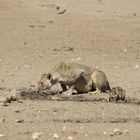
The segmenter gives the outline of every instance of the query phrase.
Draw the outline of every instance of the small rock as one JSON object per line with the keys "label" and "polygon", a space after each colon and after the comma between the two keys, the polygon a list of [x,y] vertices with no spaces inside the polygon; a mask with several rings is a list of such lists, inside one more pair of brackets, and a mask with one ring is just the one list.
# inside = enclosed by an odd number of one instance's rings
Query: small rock
{"label": "small rock", "polygon": [[56,139],[60,138],[59,137],[58,134],[54,133],[56,134],[53,134],[53,138]]}
{"label": "small rock", "polygon": [[41,117],[37,115],[36,118],[39,119]]}
{"label": "small rock", "polygon": [[86,137],[89,135],[85,134],[83,135]]}
{"label": "small rock", "polygon": [[17,101],[17,98],[15,96],[11,96],[11,101]]}
{"label": "small rock", "polygon": [[73,51],[75,50],[71,47],[64,47],[66,46],[62,47],[63,51]]}
{"label": "small rock", "polygon": [[44,55],[40,53],[39,55],[38,53],[38,57],[42,57]]}
{"label": "small rock", "polygon": [[24,120],[22,119],[18,120],[15,121],[18,123],[24,123]]}
{"label": "small rock", "polygon": [[0,118],[0,123],[5,122],[7,120],[4,118]]}
{"label": "small rock", "polygon": [[6,103],[11,103],[11,98],[6,98]]}
{"label": "small rock", "polygon": [[4,137],[4,134],[0,134],[0,137]]}
{"label": "small rock", "polygon": [[19,110],[15,110],[15,113],[20,113],[20,111]]}
{"label": "small rock", "polygon": [[26,43],[28,42],[24,42],[24,45],[28,44]]}
{"label": "small rock", "polygon": [[127,49],[124,49],[124,52],[127,52]]}
{"label": "small rock", "polygon": [[72,136],[68,136],[68,140],[73,140],[74,138]]}
{"label": "small rock", "polygon": [[30,66],[28,65],[24,65],[25,68],[28,68]]}
{"label": "small rock", "polygon": [[66,130],[66,126],[63,126],[62,130],[65,131]]}
{"label": "small rock", "polygon": [[73,51],[75,50],[71,47],[69,47],[65,50],[68,51]]}
{"label": "small rock", "polygon": [[[105,113],[102,113],[102,116],[105,116]],[[104,109],[103,106],[102,109]]]}
{"label": "small rock", "polygon": [[98,67],[99,66],[95,66],[96,70]]}
{"label": "small rock", "polygon": [[119,67],[117,66],[113,67],[116,69]]}
{"label": "small rock", "polygon": [[32,139],[37,139],[44,133],[40,132],[42,133],[38,132],[33,132],[32,135]]}
{"label": "small rock", "polygon": [[124,132],[125,134],[130,132],[128,131],[130,130],[125,129]]}
{"label": "small rock", "polygon": [[49,23],[53,23],[52,19],[51,21],[50,19]]}
{"label": "small rock", "polygon": [[16,70],[20,70],[20,67],[16,67]]}
{"label": "small rock", "polygon": [[115,133],[120,132],[120,129],[116,128],[112,131]]}
{"label": "small rock", "polygon": [[137,63],[135,66],[135,69],[140,69],[140,67]]}
{"label": "small rock", "polygon": [[121,135],[123,133],[119,130],[121,129],[116,128],[114,129],[112,134],[110,134],[110,136],[119,135]]}
{"label": "small rock", "polygon": [[52,108],[51,111],[54,112],[58,112],[58,109],[56,108]]}
{"label": "small rock", "polygon": [[0,63],[2,61],[1,57],[0,59]]}
{"label": "small rock", "polygon": [[137,16],[137,13],[133,13],[133,16]]}
{"label": "small rock", "polygon": [[24,134],[28,134],[27,135],[31,133],[30,131],[25,131]]}
{"label": "small rock", "polygon": [[79,61],[82,59],[80,57],[76,59]]}
{"label": "small rock", "polygon": [[59,10],[60,8],[60,6],[56,6],[56,10]]}
{"label": "small rock", "polygon": [[114,136],[114,133],[111,133],[110,136]]}
{"label": "small rock", "polygon": [[17,98],[16,97],[11,95],[11,96],[6,98],[6,100],[2,103],[6,104],[4,105],[7,106],[6,103],[11,103],[13,101],[17,101]]}
{"label": "small rock", "polygon": [[106,131],[102,133],[105,135],[108,133]]}

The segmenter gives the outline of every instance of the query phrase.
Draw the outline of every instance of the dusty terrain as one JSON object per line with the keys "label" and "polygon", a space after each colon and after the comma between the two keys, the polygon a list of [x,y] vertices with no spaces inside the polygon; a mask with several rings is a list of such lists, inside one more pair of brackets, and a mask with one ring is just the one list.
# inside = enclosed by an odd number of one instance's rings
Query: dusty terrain
{"label": "dusty terrain", "polygon": [[[134,0],[62,0],[0,0],[0,100],[11,93],[7,89],[15,90],[23,87],[30,88],[36,88],[36,86],[41,74],[47,72],[61,61],[70,62],[74,62],[84,64],[95,67],[102,70],[106,73],[112,87],[119,85],[126,90],[126,97],[140,99],[140,13],[140,0]],[[140,105],[133,103],[112,103],[100,101],[60,101],[38,100],[22,100],[22,102],[13,102],[7,106],[0,105],[0,139],[5,140],[31,140],[33,132],[40,132],[40,138],[44,140],[48,139],[91,140],[118,140],[139,140],[140,136],[139,132],[140,128]],[[121,130],[115,135],[113,135],[116,129]],[[63,12],[65,10],[64,14],[57,14]]]}

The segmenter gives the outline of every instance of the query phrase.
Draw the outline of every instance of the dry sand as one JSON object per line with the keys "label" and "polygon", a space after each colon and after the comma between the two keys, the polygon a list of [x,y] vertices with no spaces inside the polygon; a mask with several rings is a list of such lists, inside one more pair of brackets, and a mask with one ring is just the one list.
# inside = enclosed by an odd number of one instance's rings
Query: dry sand
{"label": "dry sand", "polygon": [[[95,67],[102,70],[107,74],[111,87],[121,85],[126,91],[126,96],[140,99],[140,14],[140,0],[53,0],[0,0],[0,87],[15,89],[24,87],[28,88],[35,85],[36,86],[41,74],[50,70],[53,66],[61,61],[79,63]],[[140,128],[140,108],[139,104],[122,104],[102,102],[93,102],[57,101],[23,100],[23,103],[13,102],[8,106],[0,106],[0,139],[5,140],[31,140],[33,132],[42,132],[39,139],[47,140],[45,139],[78,140],[112,140],[139,140],[140,136],[139,132]],[[111,136],[115,128],[119,128],[122,134]],[[7,92],[4,90],[0,90],[0,98]],[[24,123],[18,123],[15,121],[24,119]],[[63,14],[58,14],[59,12],[63,12],[63,9],[67,11]],[[3,118],[5,118],[5,122],[3,122]]]}

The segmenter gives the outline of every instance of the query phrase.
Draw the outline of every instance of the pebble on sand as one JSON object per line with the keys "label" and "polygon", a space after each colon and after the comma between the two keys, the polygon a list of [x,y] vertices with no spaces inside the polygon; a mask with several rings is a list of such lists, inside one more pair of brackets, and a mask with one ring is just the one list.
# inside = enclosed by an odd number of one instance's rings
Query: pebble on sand
{"label": "pebble on sand", "polygon": [[137,63],[135,66],[135,69],[140,69],[140,67]]}
{"label": "pebble on sand", "polygon": [[127,52],[127,49],[124,49],[124,52]]}
{"label": "pebble on sand", "polygon": [[87,137],[89,135],[85,133],[84,136]]}
{"label": "pebble on sand", "polygon": [[115,133],[120,133],[121,132],[120,129],[116,128],[112,131]]}
{"label": "pebble on sand", "polygon": [[40,53],[36,56],[41,57],[44,55],[41,53]]}
{"label": "pebble on sand", "polygon": [[69,136],[68,135],[68,140],[73,140],[74,138],[75,137]]}
{"label": "pebble on sand", "polygon": [[20,67],[16,67],[16,70],[20,70]]}
{"label": "pebble on sand", "polygon": [[15,110],[15,113],[20,113],[20,110]]}
{"label": "pebble on sand", "polygon": [[24,120],[22,119],[20,119],[15,121],[18,123],[24,123]]}
{"label": "pebble on sand", "polygon": [[54,133],[56,134],[53,134],[53,138],[56,139],[60,138],[59,137],[58,134]]}
{"label": "pebble on sand", "polygon": [[0,123],[5,122],[7,120],[4,118],[0,118]]}
{"label": "pebble on sand", "polygon": [[124,132],[125,134],[129,133],[129,130],[125,129]]}
{"label": "pebble on sand", "polygon": [[62,130],[65,131],[66,130],[66,126],[63,126]]}
{"label": "pebble on sand", "polygon": [[120,129],[116,128],[112,131],[114,132],[110,134],[110,136],[121,135],[122,135],[122,133]]}
{"label": "pebble on sand", "polygon": [[0,134],[0,137],[4,137],[4,134]]}
{"label": "pebble on sand", "polygon": [[76,59],[79,61],[82,59],[79,57]]}
{"label": "pebble on sand", "polygon": [[99,66],[95,66],[96,70],[98,67]]}
{"label": "pebble on sand", "polygon": [[108,133],[106,131],[102,133],[105,135]]}
{"label": "pebble on sand", "polygon": [[44,133],[40,132],[33,132],[32,135],[32,139],[37,139]]}
{"label": "pebble on sand", "polygon": [[119,67],[117,66],[113,67],[116,69]]}
{"label": "pebble on sand", "polygon": [[28,68],[30,66],[28,65],[24,65],[25,68]]}

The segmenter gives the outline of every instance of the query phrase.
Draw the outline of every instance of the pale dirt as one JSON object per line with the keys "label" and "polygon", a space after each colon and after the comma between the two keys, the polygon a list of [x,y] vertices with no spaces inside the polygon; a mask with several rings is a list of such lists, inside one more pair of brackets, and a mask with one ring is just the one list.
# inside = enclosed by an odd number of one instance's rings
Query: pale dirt
{"label": "pale dirt", "polygon": [[[90,66],[97,67],[105,72],[110,82],[111,87],[120,86],[126,90],[126,96],[138,99],[140,99],[140,14],[140,0],[63,0],[0,0],[0,87],[4,87],[12,89],[16,89],[24,87],[28,88],[32,85],[36,86],[41,74],[47,72],[61,61],[81,63]],[[140,131],[140,108],[139,104],[116,103],[100,102],[53,101],[43,100],[23,100],[23,103],[13,102],[7,106],[0,106],[0,119],[5,118],[6,122],[0,122],[0,139],[5,140],[30,140],[33,132],[43,132],[39,139],[47,140],[49,139],[53,139],[53,134],[57,133],[59,137],[58,139],[66,140],[72,136],[74,140],[132,140],[140,140]],[[109,136],[115,128],[121,129],[122,135]],[[3,97],[5,90],[0,90],[0,97]],[[19,120],[24,118],[24,123],[17,123],[16,120]],[[56,14],[65,9],[67,11],[63,14]],[[55,10],[57,6],[61,6],[59,10]],[[129,133],[124,133],[125,129],[129,131]]]}

